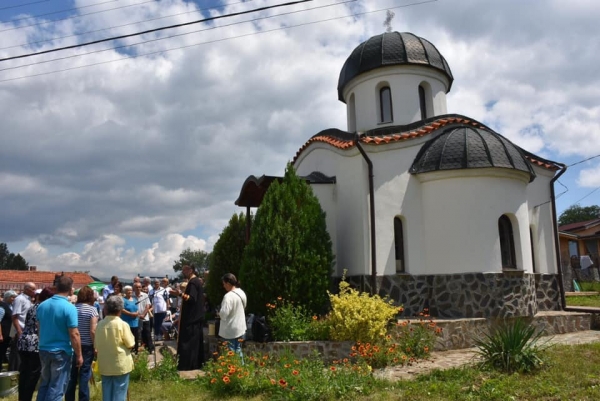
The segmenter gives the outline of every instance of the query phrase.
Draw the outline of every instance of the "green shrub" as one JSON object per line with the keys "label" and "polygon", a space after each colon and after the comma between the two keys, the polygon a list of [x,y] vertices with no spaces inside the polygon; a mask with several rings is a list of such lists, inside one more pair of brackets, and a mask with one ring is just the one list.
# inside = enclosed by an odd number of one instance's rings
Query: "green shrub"
{"label": "green shrub", "polygon": [[331,240],[326,227],[325,215],[318,200],[305,180],[297,176],[292,165],[288,164],[283,181],[280,183],[276,180],[270,185],[256,214],[252,228],[250,241],[245,250],[240,275],[242,285],[248,296],[248,310],[258,314],[266,314],[266,304],[279,296],[292,300],[298,305],[302,305],[310,315],[323,312],[328,300],[326,291],[330,288],[333,257]]}
{"label": "green shrub", "polygon": [[177,357],[166,347],[161,347],[160,351],[162,355],[162,359],[150,372],[151,377],[153,380],[164,381],[175,381],[180,380],[179,373],[177,367]]}
{"label": "green shrub", "polygon": [[579,284],[582,292],[590,292],[594,291],[596,292],[600,292],[600,282],[592,281],[578,281]]}
{"label": "green shrub", "polygon": [[268,321],[271,328],[274,341],[304,341],[309,339],[308,333],[311,320],[309,316],[306,312],[303,306],[294,304],[279,297],[276,301],[267,305],[268,309]]}
{"label": "green shrub", "polygon": [[398,308],[393,305],[393,301],[376,295],[371,296],[367,293],[355,290],[343,279],[339,286],[340,292],[336,295],[329,293],[329,297],[331,305],[331,311],[329,317],[331,339],[337,341],[355,341],[367,343],[374,343],[386,335],[388,325],[398,312]]}
{"label": "green shrub", "polygon": [[482,359],[480,366],[483,368],[490,368],[509,373],[516,372],[529,372],[542,366],[543,364],[542,354],[548,347],[547,343],[539,343],[542,333],[536,329],[533,325],[526,323],[521,319],[516,319],[510,323],[506,321],[494,327],[480,339],[476,339],[477,353]]}
{"label": "green shrub", "polygon": [[210,259],[210,268],[206,284],[206,294],[212,306],[220,304],[226,292],[223,287],[221,277],[227,273],[231,273],[239,278],[239,270],[242,263],[243,253],[246,246],[246,219],[249,218],[252,222],[252,214],[248,217],[243,212],[232,216],[228,224],[221,233],[213,248]]}
{"label": "green shrub", "polygon": [[150,371],[148,364],[148,352],[144,351],[140,351],[138,354],[133,356],[134,363],[134,367],[130,375],[130,380],[135,381],[147,382],[151,380],[151,376]]}

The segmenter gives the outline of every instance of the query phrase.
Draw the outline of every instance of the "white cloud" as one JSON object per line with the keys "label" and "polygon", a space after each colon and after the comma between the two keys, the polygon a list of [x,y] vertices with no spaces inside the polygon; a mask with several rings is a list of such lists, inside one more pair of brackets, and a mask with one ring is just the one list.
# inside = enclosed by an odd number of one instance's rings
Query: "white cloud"
{"label": "white cloud", "polygon": [[86,243],[81,253],[67,252],[56,255],[51,255],[48,250],[36,241],[32,242],[20,253],[27,260],[30,265],[36,265],[41,270],[64,271],[89,271],[104,278],[116,275],[129,279],[139,273],[146,275],[174,275],[172,268],[174,260],[178,260],[181,252],[186,249],[210,251],[206,241],[193,236],[185,237],[179,234],[168,234],[155,243],[151,247],[138,252],[134,249],[126,246],[126,240],[116,235],[106,235],[93,241]]}
{"label": "white cloud", "polygon": [[596,166],[589,168],[584,169],[580,171],[578,179],[578,185],[589,188],[594,187],[600,187],[600,164],[597,164]]}

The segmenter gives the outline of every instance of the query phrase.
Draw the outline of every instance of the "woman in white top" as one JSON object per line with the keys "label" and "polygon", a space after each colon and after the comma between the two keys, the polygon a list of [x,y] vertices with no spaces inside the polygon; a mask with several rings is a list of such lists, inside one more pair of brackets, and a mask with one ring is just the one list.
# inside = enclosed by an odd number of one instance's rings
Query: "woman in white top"
{"label": "woman in white top", "polygon": [[223,338],[227,343],[229,349],[239,354],[243,361],[241,346],[241,341],[246,331],[245,307],[247,303],[247,299],[246,295],[242,289],[238,288],[239,283],[233,274],[227,273],[222,278],[223,286],[227,292],[223,299],[219,313],[221,321],[220,320],[219,336]]}

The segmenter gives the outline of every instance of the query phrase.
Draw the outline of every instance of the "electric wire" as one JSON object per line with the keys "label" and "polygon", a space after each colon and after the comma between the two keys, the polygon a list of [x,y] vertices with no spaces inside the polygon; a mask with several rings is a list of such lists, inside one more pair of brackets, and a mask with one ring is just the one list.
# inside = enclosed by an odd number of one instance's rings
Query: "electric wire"
{"label": "electric wire", "polygon": [[26,3],[10,6],[0,7],[0,11],[10,9],[19,8],[24,7],[30,5],[42,3],[50,1],[51,0],[40,0],[38,1],[37,1]]}
{"label": "electric wire", "polygon": [[258,32],[254,32],[246,34],[225,38],[218,39],[165,49],[134,55],[111,60],[108,60],[56,70],[10,78],[0,80],[0,83],[14,81],[23,79],[48,75],[85,68],[93,66],[101,65],[147,56],[170,52],[171,51],[180,50],[203,45],[215,43],[262,34],[321,23],[346,18],[350,18],[384,11],[397,9],[437,2],[439,0],[423,0],[425,1],[416,2],[393,7],[387,7],[380,9],[357,13],[353,13],[345,16],[335,17],[293,25],[286,26]]}
{"label": "electric wire", "polygon": [[[73,19],[80,18],[84,16],[96,14],[119,9],[136,6],[156,1],[154,0],[147,0],[142,2],[133,4],[129,4],[117,7],[107,9],[103,10],[99,10],[87,13],[46,21],[39,22],[27,25],[23,25],[16,27],[9,28],[1,30],[0,31],[1,32],[23,29],[29,27],[37,26],[42,25]],[[103,3],[98,3],[91,5],[83,6],[79,8],[90,7],[96,5],[117,1],[119,0],[110,0]],[[50,14],[57,14],[55,13],[65,12],[65,10],[52,13]],[[34,16],[24,18],[22,19],[27,19],[35,17]],[[13,20],[14,22],[19,20]]]}
{"label": "electric wire", "polygon": [[[159,20],[192,13],[198,13],[203,11],[220,9],[226,7],[243,3],[247,3],[254,0],[248,0],[225,4],[224,5],[192,10],[187,11],[170,15],[157,17],[120,25],[103,28],[79,33],[62,36],[52,37],[52,38],[19,44],[0,48],[2,50],[19,47],[49,42],[60,39],[64,39],[66,38],[86,35],[92,33],[109,30],[142,23]],[[46,1],[50,0],[43,0]]]}
{"label": "electric wire", "polygon": [[199,23],[237,16],[266,10],[300,4],[313,1],[314,0],[296,0],[294,1],[268,6],[217,16],[205,18],[198,20],[161,27],[138,32],[130,34],[116,36],[92,41],[84,43],[46,50],[15,56],[0,58],[0,62],[5,61],[24,58],[44,54],[71,49],[78,48],[100,43],[132,37],[161,31],[171,29],[197,24]]}
{"label": "electric wire", "polygon": [[143,41],[136,43],[128,44],[82,53],[56,58],[15,66],[3,68],[0,68],[0,72],[2,71],[13,70],[51,62],[80,57],[92,54],[96,54],[104,52],[126,48],[173,38],[216,29],[228,27],[241,24],[253,22],[304,12],[335,6],[341,5],[358,1],[359,0],[346,0],[319,6],[277,14],[256,18],[250,20],[240,21],[222,25],[192,31]]}
{"label": "electric wire", "polygon": [[36,18],[45,16],[50,15],[58,14],[60,13],[74,11],[95,6],[119,1],[120,0],[109,0],[98,3],[95,3],[79,7],[54,11],[42,14],[33,15],[19,18],[12,19],[8,22],[15,22],[23,20]]}
{"label": "electric wire", "polygon": [[600,186],[597,187],[580,199],[573,203],[573,205],[577,204],[584,199],[591,195],[595,192],[600,189]]}
{"label": "electric wire", "polygon": [[569,165],[566,167],[571,167],[585,162],[596,158],[600,157],[600,154],[593,156],[583,160],[577,162]]}

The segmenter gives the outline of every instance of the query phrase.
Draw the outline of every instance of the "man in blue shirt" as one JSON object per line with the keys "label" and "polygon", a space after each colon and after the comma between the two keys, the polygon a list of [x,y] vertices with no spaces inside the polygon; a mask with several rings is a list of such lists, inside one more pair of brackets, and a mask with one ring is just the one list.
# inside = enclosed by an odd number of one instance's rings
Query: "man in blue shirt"
{"label": "man in blue shirt", "polygon": [[105,302],[108,296],[114,292],[114,285],[118,282],[118,278],[117,276],[113,276],[112,275],[110,284],[104,287],[102,291],[102,297],[104,302]]}
{"label": "man in blue shirt", "polygon": [[62,399],[69,381],[71,363],[74,351],[77,367],[81,366],[83,362],[78,324],[77,309],[67,300],[73,284],[72,278],[62,275],[56,283],[57,292],[53,297],[40,304],[37,310],[37,317],[39,328],[39,353],[42,367],[41,372],[41,380],[36,401],[57,401]]}

